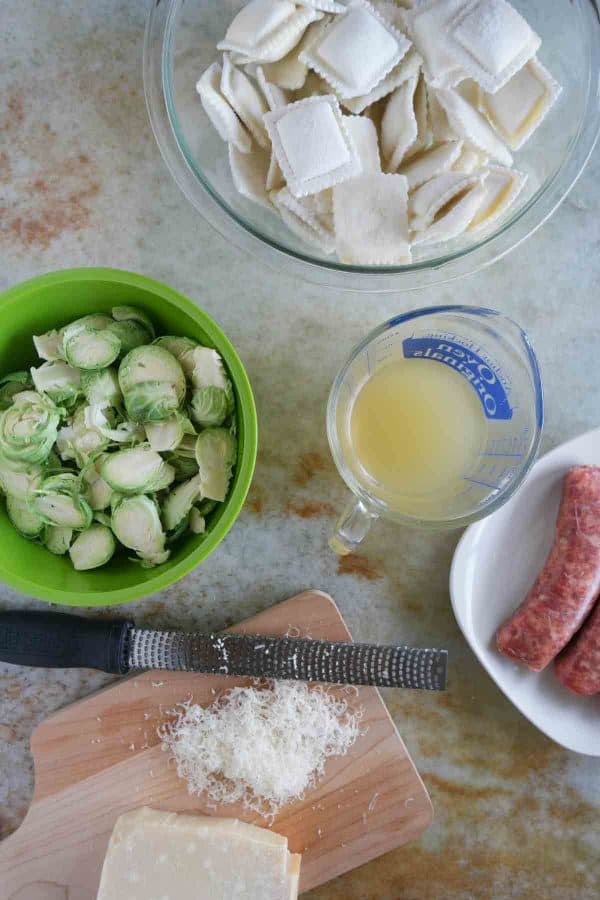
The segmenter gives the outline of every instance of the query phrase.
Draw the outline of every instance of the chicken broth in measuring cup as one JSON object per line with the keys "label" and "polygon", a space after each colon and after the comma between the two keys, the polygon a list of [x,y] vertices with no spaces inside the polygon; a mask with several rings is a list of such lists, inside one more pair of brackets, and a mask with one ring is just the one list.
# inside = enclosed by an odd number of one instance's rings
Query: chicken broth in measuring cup
{"label": "chicken broth in measuring cup", "polygon": [[487,421],[477,394],[466,379],[447,365],[433,365],[430,360],[417,358],[393,361],[377,370],[359,389],[350,410],[348,427],[344,429],[349,464],[366,489],[396,511],[418,513],[423,506],[430,510],[432,493],[439,506],[439,518],[445,518],[448,500],[463,488],[462,478],[472,471],[486,443]]}
{"label": "chicken broth in measuring cup", "polygon": [[464,307],[440,307],[399,316],[379,328],[357,347],[335,381],[329,400],[327,419],[329,441],[337,468],[356,497],[341,518],[331,543],[338,552],[350,552],[365,535],[373,519],[381,516],[428,527],[460,527],[494,510],[515,490],[533,461],[542,430],[542,395],[537,363],[524,332],[510,320],[493,311]]}

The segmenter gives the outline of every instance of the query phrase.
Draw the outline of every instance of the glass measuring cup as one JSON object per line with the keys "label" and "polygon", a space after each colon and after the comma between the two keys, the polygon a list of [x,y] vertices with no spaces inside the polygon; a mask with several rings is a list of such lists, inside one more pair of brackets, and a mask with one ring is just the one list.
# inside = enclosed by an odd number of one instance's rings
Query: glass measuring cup
{"label": "glass measuring cup", "polygon": [[[340,554],[352,552],[364,538],[374,520],[381,517],[415,526],[438,529],[463,527],[499,508],[518,488],[535,460],[543,425],[543,393],[537,360],[526,334],[516,323],[496,311],[483,308],[459,306],[439,306],[414,311],[394,318],[374,330],[356,347],[334,381],[327,406],[327,432],[333,459],[342,477],[355,496],[340,517],[330,540],[331,547]],[[477,454],[469,468],[441,493],[439,485],[430,490],[392,492],[377,482],[361,464],[353,448],[350,423],[354,403],[364,385],[385,366],[403,359],[429,359],[429,365],[447,365],[469,382],[485,419],[485,433]]]}

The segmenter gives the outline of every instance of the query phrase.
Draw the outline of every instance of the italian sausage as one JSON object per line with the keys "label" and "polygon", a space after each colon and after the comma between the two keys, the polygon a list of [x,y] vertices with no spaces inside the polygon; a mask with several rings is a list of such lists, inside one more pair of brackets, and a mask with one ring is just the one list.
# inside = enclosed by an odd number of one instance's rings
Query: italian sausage
{"label": "italian sausage", "polygon": [[520,607],[499,629],[496,636],[498,649],[504,654],[523,663],[536,672],[544,669],[568,643],[590,612],[600,590],[600,466],[575,466],[564,477],[561,503],[557,520],[554,541],[544,567]]}
{"label": "italian sausage", "polygon": [[555,669],[558,679],[570,690],[580,695],[589,696],[600,693],[600,601],[581,629],[564,651],[560,654],[555,662]]}

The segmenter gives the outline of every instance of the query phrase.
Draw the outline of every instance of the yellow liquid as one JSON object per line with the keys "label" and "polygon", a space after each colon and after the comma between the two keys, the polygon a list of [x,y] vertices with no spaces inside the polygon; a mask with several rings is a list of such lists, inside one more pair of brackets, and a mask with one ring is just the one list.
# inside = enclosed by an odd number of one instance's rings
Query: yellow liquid
{"label": "yellow liquid", "polygon": [[464,487],[463,476],[471,472],[485,443],[487,422],[477,393],[465,378],[448,366],[426,359],[400,359],[384,366],[374,373],[358,392],[350,412],[349,433],[351,466],[369,493],[381,499],[397,511],[418,514],[419,494],[430,516],[432,504],[439,505],[439,515],[444,516],[444,505]]}

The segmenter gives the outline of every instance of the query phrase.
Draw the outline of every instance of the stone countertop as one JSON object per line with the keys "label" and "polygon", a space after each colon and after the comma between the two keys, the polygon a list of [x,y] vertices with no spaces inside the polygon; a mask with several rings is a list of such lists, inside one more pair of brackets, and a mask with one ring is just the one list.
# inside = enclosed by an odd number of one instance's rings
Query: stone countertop
{"label": "stone countertop", "polygon": [[[507,258],[481,274],[422,293],[362,296],[323,290],[271,272],[225,243],[197,214],[178,191],[161,160],[148,123],[143,98],[141,57],[146,5],[139,0],[97,0],[93,2],[24,0],[0,8],[0,289],[49,270],[80,265],[104,265],[130,269],[164,281],[198,301],[225,329],[245,361],[257,396],[262,448],[250,497],[235,529],[207,562],[180,583],[126,609],[138,622],[161,626],[221,628],[307,587],[320,587],[335,596],[356,639],[412,642],[449,647],[453,676],[447,693],[432,696],[388,691],[385,699],[433,798],[437,816],[431,828],[417,841],[307,895],[314,900],[475,900],[542,897],[546,900],[593,900],[600,880],[600,760],[575,755],[552,743],[522,717],[486,675],[461,636],[449,605],[448,570],[458,534],[424,535],[380,522],[358,556],[338,561],[327,548],[326,535],[346,493],[330,462],[324,427],[324,408],[332,378],[353,344],[390,315],[420,306],[452,302],[493,306],[518,320],[529,332],[543,368],[547,406],[543,451],[600,423],[598,368],[600,253],[600,156],[596,154],[574,191],[545,227]],[[6,836],[23,820],[33,788],[28,739],[33,726],[53,710],[100,687],[110,679],[87,671],[30,671],[4,666],[0,671],[0,832]],[[0,607],[44,607],[1,587]]]}

